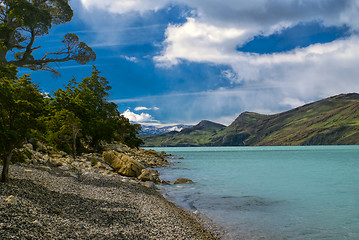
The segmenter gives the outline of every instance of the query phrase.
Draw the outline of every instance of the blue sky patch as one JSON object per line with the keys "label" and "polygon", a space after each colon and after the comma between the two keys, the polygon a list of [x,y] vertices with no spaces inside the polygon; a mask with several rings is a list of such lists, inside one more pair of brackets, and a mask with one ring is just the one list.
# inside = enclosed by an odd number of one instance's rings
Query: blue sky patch
{"label": "blue sky patch", "polygon": [[300,23],[290,28],[285,29],[278,33],[273,34],[269,36],[263,36],[261,35],[257,36],[252,40],[237,49],[238,51],[243,52],[256,53],[263,54],[267,54],[290,51],[296,48],[303,48],[313,44],[320,43],[327,43],[342,38],[350,36],[350,28],[347,26],[334,26],[328,27],[324,26],[321,22],[315,21],[314,22],[304,23]]}

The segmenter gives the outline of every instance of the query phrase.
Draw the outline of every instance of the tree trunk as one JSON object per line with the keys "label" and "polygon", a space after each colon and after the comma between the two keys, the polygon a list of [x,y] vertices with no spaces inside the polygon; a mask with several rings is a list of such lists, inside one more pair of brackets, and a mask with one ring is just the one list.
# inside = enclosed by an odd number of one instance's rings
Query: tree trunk
{"label": "tree trunk", "polygon": [[3,169],[2,174],[1,182],[9,182],[10,178],[9,180],[9,166],[12,158],[13,152],[14,151],[11,151],[7,158],[4,161]]}
{"label": "tree trunk", "polygon": [[77,150],[76,146],[77,136],[81,129],[80,129],[75,126],[73,126],[72,129],[72,134],[73,142],[72,153],[74,160],[76,157]]}

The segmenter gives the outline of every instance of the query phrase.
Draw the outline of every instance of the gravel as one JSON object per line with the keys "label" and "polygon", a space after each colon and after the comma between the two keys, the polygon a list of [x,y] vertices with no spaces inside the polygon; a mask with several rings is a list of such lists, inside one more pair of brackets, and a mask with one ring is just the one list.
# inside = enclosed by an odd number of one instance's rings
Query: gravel
{"label": "gravel", "polygon": [[28,166],[12,165],[10,169],[10,183],[0,183],[0,239],[137,239],[218,239],[208,224],[203,222],[192,214],[172,204],[156,191],[136,183],[124,182],[122,176],[103,174],[94,172],[90,174],[83,175],[69,174],[64,170],[55,167],[48,169],[41,169],[32,165]]}

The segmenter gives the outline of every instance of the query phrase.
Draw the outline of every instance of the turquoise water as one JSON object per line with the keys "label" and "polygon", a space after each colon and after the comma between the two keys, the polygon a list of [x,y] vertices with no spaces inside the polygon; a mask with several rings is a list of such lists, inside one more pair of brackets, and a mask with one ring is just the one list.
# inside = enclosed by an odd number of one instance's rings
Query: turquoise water
{"label": "turquoise water", "polygon": [[196,183],[191,185],[171,185],[163,188],[165,196],[179,205],[204,214],[228,229],[225,239],[328,239],[332,240],[345,239],[359,239],[359,146],[298,146],[296,147],[210,147],[188,148],[155,148],[185,158],[170,160],[175,162],[173,166],[160,169],[162,179],[172,181],[179,177],[191,178]]}

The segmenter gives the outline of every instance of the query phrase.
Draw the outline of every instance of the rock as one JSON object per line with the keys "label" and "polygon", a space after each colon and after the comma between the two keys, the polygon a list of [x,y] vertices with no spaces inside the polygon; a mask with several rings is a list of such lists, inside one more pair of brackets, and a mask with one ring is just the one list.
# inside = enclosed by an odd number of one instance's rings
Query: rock
{"label": "rock", "polygon": [[53,211],[55,214],[60,215],[64,215],[64,212],[61,210],[57,208],[56,207]]}
{"label": "rock", "polygon": [[32,159],[36,161],[34,162],[43,163],[44,163],[44,161],[42,157],[42,154],[36,151],[34,151],[32,157],[34,158]]}
{"label": "rock", "polygon": [[118,152],[122,152],[124,151],[124,147],[123,144],[119,144],[113,143],[115,144],[108,144],[103,147],[104,150],[106,151],[110,151],[112,150]]}
{"label": "rock", "polygon": [[194,182],[192,180],[185,178],[177,178],[179,179],[175,180],[173,184],[191,184]]}
{"label": "rock", "polygon": [[50,163],[56,166],[61,166],[65,164],[62,160],[61,158],[55,157],[51,157],[49,160]]}
{"label": "rock", "polygon": [[55,153],[48,155],[52,158],[62,158],[63,157],[62,154]]}
{"label": "rock", "polygon": [[64,157],[68,155],[66,152],[62,151],[58,151],[58,154],[62,155],[62,157]]}
{"label": "rock", "polygon": [[116,171],[120,174],[125,176],[134,177],[138,177],[141,173],[142,169],[146,168],[142,165],[142,164],[128,156],[124,154],[116,152],[111,150],[112,151],[109,151],[103,152],[103,161],[108,164]]}
{"label": "rock", "polygon": [[48,154],[44,154],[43,156],[42,154],[42,158],[45,163],[49,161],[50,158]]}
{"label": "rock", "polygon": [[9,196],[4,200],[6,203],[15,204],[17,203],[16,197],[12,195]]}
{"label": "rock", "polygon": [[107,169],[107,167],[101,163],[99,162],[98,161],[97,166],[98,168],[103,169]]}
{"label": "rock", "polygon": [[90,161],[92,167],[97,167],[99,163],[99,161],[94,157],[92,157]]}
{"label": "rock", "polygon": [[161,181],[159,177],[159,172],[157,170],[151,169],[142,169],[140,176],[138,176],[138,179],[145,182],[148,181],[155,183],[161,183]]}
{"label": "rock", "polygon": [[45,166],[41,165],[37,167],[41,170],[50,172],[51,170],[51,168],[47,166]]}
{"label": "rock", "polygon": [[122,178],[122,180],[120,181],[125,182],[129,182],[129,179],[127,178]]}
{"label": "rock", "polygon": [[145,181],[147,182],[142,182],[141,184],[146,187],[153,189],[156,189],[156,185],[151,181]]}
{"label": "rock", "polygon": [[169,185],[172,183],[170,181],[166,180],[161,180],[161,184],[165,185]]}
{"label": "rock", "polygon": [[33,149],[33,145],[30,143],[25,144],[23,146],[24,148],[32,151]]}
{"label": "rock", "polygon": [[37,149],[35,150],[43,152],[47,152],[48,150],[47,146],[39,141],[36,142]]}
{"label": "rock", "polygon": [[65,164],[61,166],[58,168],[64,171],[66,171],[70,170],[70,165],[69,164]]}
{"label": "rock", "polygon": [[130,179],[129,182],[134,184],[138,184],[139,183],[138,179],[137,181],[134,179]]}

